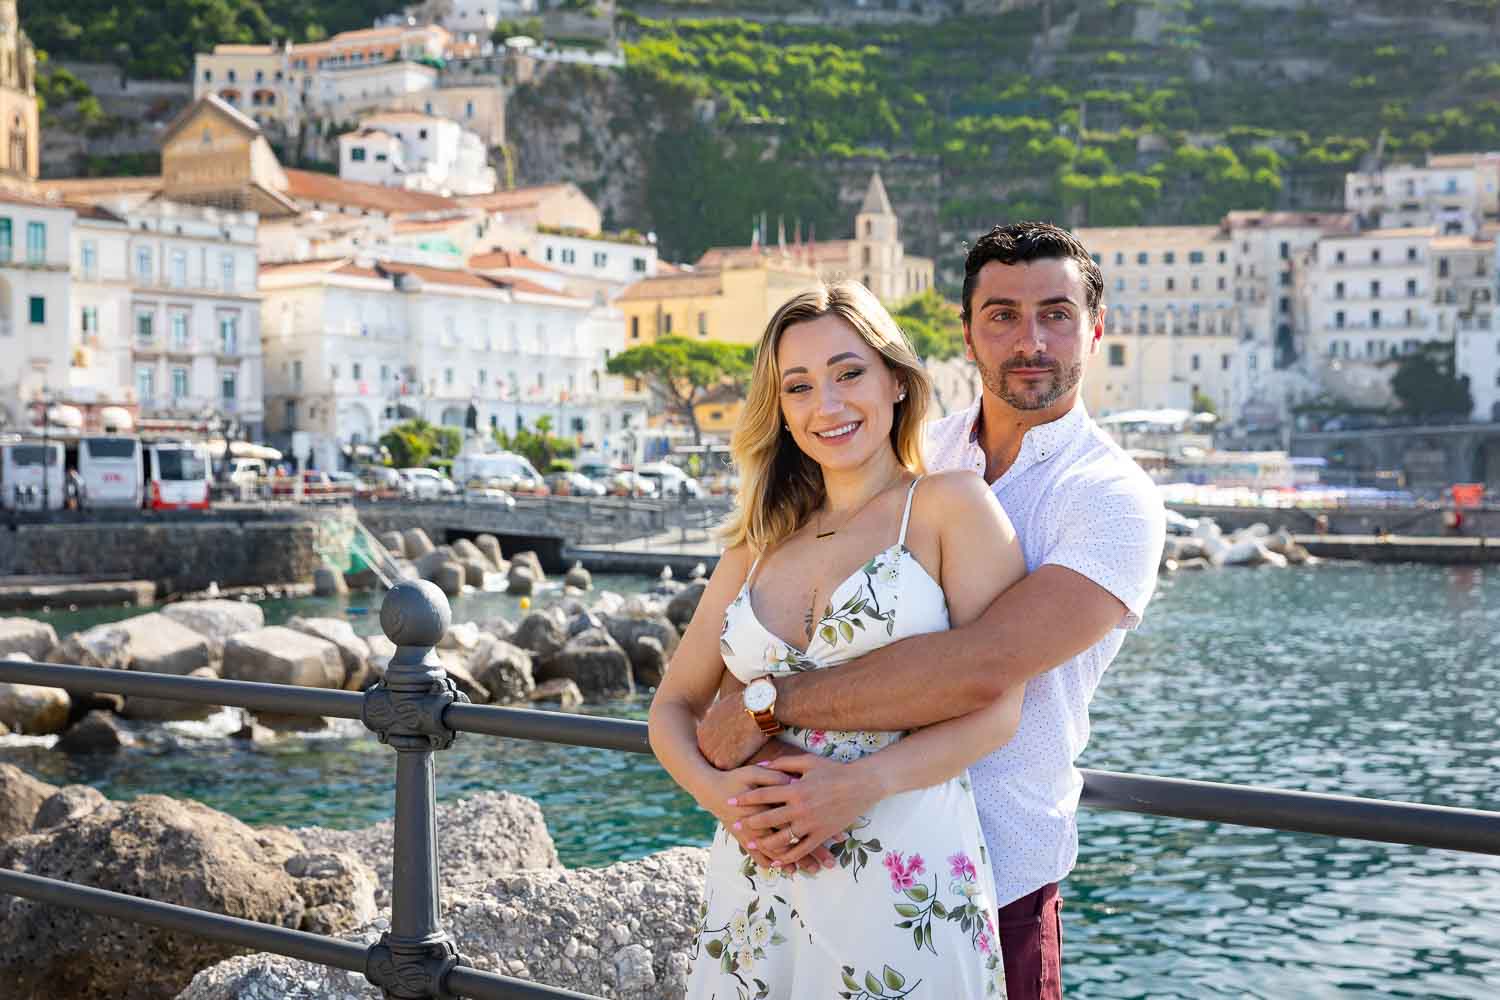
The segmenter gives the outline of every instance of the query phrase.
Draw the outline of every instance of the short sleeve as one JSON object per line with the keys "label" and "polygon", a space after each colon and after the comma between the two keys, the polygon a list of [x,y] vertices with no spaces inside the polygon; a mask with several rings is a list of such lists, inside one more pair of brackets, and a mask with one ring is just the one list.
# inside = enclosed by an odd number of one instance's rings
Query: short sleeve
{"label": "short sleeve", "polygon": [[1128,610],[1117,628],[1132,629],[1138,626],[1156,586],[1165,537],[1165,508],[1154,482],[1132,467],[1107,476],[1089,476],[1074,486],[1069,502],[1064,506],[1058,540],[1041,562],[1058,565],[1085,576],[1117,598]]}

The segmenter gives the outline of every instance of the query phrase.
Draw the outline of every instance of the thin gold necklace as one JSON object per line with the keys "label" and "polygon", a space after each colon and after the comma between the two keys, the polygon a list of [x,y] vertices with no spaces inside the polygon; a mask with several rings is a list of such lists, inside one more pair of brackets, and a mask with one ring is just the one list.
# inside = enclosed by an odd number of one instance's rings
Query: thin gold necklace
{"label": "thin gold necklace", "polygon": [[825,511],[819,510],[815,538],[820,539],[830,537],[847,528],[874,499],[887,491],[902,478],[902,474],[897,474],[858,505],[852,514],[844,520],[843,524],[837,528],[823,531],[824,516]]}

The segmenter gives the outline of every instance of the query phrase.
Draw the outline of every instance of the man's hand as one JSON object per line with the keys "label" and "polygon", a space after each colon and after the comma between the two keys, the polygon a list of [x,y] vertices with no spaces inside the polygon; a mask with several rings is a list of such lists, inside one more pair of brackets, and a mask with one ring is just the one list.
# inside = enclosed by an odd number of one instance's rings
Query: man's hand
{"label": "man's hand", "polygon": [[[764,868],[780,867],[787,871],[794,867],[809,875],[817,873],[820,869],[832,869],[837,863],[830,850],[832,841],[819,844],[793,864],[789,862],[783,863],[773,859],[766,853],[758,849],[751,851],[747,849],[757,864]],[[750,758],[750,763],[764,765],[779,758],[803,755],[802,750],[781,740],[771,739]],[[757,807],[745,811],[740,822],[759,811]],[[833,840],[844,839],[841,832]],[[751,839],[748,834],[745,839]]]}
{"label": "man's hand", "polygon": [[[810,754],[796,754],[777,758],[762,765],[795,776],[790,784],[758,786],[737,797],[737,805],[761,810],[739,822],[744,829],[749,830],[758,850],[770,855],[779,866],[798,864],[815,851],[827,853],[826,843],[843,838],[844,832],[884,797],[884,787],[862,768]],[[790,843],[794,833],[798,843]]]}
{"label": "man's hand", "polygon": [[741,766],[768,742],[769,737],[760,731],[754,721],[744,710],[738,697],[721,698],[712,704],[697,728],[698,746],[704,758],[719,770],[729,770]]}

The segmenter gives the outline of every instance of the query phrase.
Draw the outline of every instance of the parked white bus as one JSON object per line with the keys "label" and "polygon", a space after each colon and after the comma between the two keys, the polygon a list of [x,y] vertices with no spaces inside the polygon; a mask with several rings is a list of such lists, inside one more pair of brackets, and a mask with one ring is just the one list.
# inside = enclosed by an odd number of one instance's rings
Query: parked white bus
{"label": "parked white bus", "polygon": [[141,441],[137,438],[114,435],[102,436],[85,436],[78,441],[77,468],[82,485],[81,506],[88,509],[113,507],[140,508],[143,501],[143,462]]}
{"label": "parked white bus", "polygon": [[193,509],[207,509],[209,505],[211,478],[211,466],[206,446],[182,442],[162,442],[148,445],[144,455],[147,495],[146,506],[154,510]]}
{"label": "parked white bus", "polygon": [[19,441],[0,445],[0,491],[3,495],[3,505],[6,510],[40,511],[44,509],[61,511],[66,500],[65,463],[64,445],[60,442]]}

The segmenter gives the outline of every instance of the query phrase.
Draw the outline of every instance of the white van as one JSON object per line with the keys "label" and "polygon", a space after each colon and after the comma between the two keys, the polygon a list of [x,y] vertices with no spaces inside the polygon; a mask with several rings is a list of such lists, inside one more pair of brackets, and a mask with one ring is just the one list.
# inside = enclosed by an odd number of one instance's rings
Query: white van
{"label": "white van", "polygon": [[154,510],[195,509],[208,509],[211,483],[211,466],[207,450],[203,445],[176,442],[168,443],[164,442],[150,445],[145,452],[147,493],[147,506]]}
{"label": "white van", "polygon": [[109,435],[83,437],[78,441],[77,468],[82,484],[81,506],[90,509],[111,507],[140,508],[143,497],[143,470],[140,440],[133,437]]}
{"label": "white van", "polygon": [[491,485],[491,480],[501,480],[495,487],[510,492],[529,494],[543,492],[545,488],[543,477],[526,457],[517,453],[500,451],[462,454],[454,460],[452,471],[454,481],[462,486],[472,486],[483,489]]}
{"label": "white van", "polygon": [[[66,486],[64,472],[65,458],[64,445],[59,442],[22,441],[4,444],[0,449],[0,490],[3,494],[3,507],[8,510],[35,511],[49,510],[62,510],[66,499]],[[45,463],[45,488],[44,483],[44,459]]]}
{"label": "white van", "polygon": [[676,466],[665,462],[639,464],[634,470],[637,476],[652,482],[657,486],[657,496],[663,499],[680,499],[685,493],[686,497],[697,499],[703,497],[704,491],[701,485]]}

